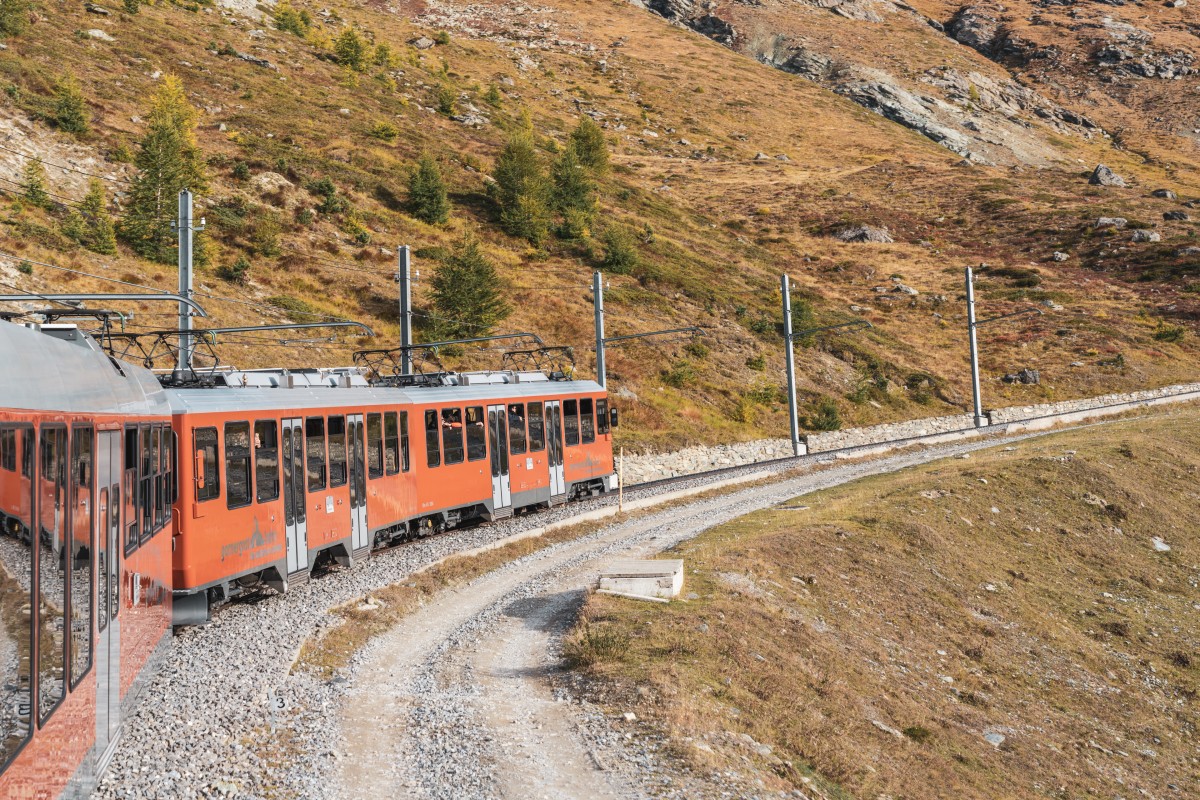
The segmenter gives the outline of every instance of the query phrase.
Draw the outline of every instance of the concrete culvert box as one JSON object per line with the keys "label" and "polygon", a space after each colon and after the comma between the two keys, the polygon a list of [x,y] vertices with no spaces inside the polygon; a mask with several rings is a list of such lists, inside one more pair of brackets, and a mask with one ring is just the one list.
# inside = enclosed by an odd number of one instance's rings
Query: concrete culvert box
{"label": "concrete culvert box", "polygon": [[665,602],[678,596],[683,587],[683,559],[663,560],[623,560],[614,562],[600,574],[598,592]]}

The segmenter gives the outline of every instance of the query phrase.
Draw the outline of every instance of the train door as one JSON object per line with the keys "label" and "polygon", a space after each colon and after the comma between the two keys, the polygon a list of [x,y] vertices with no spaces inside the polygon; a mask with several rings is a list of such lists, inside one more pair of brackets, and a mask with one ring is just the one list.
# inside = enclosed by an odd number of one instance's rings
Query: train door
{"label": "train door", "polygon": [[552,501],[559,499],[566,493],[563,452],[562,426],[561,411],[559,401],[548,401],[546,405],[546,420],[547,452],[550,476],[550,490]]}
{"label": "train door", "polygon": [[120,708],[120,642],[119,605],[121,534],[122,433],[118,431],[101,431],[98,436],[95,469],[95,485],[99,488],[95,514],[97,639],[96,646],[96,732],[97,752],[101,754],[97,770],[102,772],[116,746],[121,723]]}
{"label": "train door", "polygon": [[[504,405],[488,406],[488,415],[490,458],[493,492],[493,516],[506,516],[511,514],[511,490],[509,448],[506,409]],[[502,509],[508,509],[507,513],[500,513]]]}
{"label": "train door", "polygon": [[363,414],[347,416],[349,439],[348,449],[349,465],[349,477],[352,542],[352,548],[355,553],[368,549],[370,543],[367,522],[366,487],[366,473],[364,439],[365,430]]}
{"label": "train door", "polygon": [[283,468],[283,495],[287,544],[287,568],[289,574],[309,570],[309,554],[307,542],[306,493],[304,461],[305,446],[303,419],[283,419],[281,457]]}

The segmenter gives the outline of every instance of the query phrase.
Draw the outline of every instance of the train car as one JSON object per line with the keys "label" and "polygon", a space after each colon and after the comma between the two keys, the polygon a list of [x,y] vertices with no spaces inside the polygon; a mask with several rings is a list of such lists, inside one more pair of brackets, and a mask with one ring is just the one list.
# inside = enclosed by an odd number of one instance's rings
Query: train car
{"label": "train car", "polygon": [[552,381],[540,372],[463,373],[443,376],[436,385],[401,388],[371,387],[356,369],[232,372],[222,375],[222,386],[167,390],[181,452],[173,576],[177,625],[204,621],[213,605],[265,585],[280,591],[308,578],[319,559],[333,559],[345,565],[366,557],[373,548],[398,539],[439,532],[471,519],[499,519],[525,509],[615,489],[611,437],[616,414],[599,384],[582,381]]}
{"label": "train car", "polygon": [[116,747],[123,720],[164,653],[170,637],[171,443],[169,407],[159,384],[148,370],[111,361],[92,339],[71,326],[46,326],[37,330],[3,322],[0,331],[0,541],[0,798],[86,797],[91,791]]}

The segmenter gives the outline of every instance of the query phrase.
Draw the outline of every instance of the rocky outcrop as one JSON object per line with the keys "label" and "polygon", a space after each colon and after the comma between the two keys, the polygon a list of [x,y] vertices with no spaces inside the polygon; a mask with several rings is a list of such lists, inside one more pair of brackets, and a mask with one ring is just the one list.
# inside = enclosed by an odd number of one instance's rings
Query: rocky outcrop
{"label": "rocky outcrop", "polygon": [[1118,175],[1110,168],[1103,164],[1098,164],[1089,179],[1089,184],[1102,186],[1123,187],[1127,186],[1126,182],[1122,177]]}
{"label": "rocky outcrop", "polygon": [[855,225],[837,230],[832,236],[842,241],[850,243],[893,243],[894,239],[886,228],[879,228],[867,225]]}

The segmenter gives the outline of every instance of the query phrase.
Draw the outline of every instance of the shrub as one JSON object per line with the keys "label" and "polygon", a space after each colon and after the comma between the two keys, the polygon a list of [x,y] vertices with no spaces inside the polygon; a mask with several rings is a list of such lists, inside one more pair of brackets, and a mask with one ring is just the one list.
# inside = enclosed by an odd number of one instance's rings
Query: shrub
{"label": "shrub", "polygon": [[31,4],[28,0],[0,0],[0,37],[18,36],[25,32],[29,25]]}
{"label": "shrub", "polygon": [[74,134],[85,134],[89,129],[89,118],[80,84],[73,77],[63,76],[57,81],[54,91],[54,97],[53,116],[55,124],[62,130]]}
{"label": "shrub", "polygon": [[125,11],[131,15],[135,15],[139,13],[141,4],[140,0],[122,0],[122,6]]}
{"label": "shrub", "polygon": [[694,367],[689,361],[678,361],[668,369],[662,372],[662,380],[668,385],[675,388],[681,388],[693,382],[698,377]]}
{"label": "shrub", "polygon": [[764,355],[759,354],[745,360],[745,363],[748,368],[754,371],[764,371],[766,367],[766,360]]}
{"label": "shrub", "polygon": [[707,358],[710,353],[710,348],[698,339],[694,339],[683,348],[687,354],[699,360]]}
{"label": "shrub", "polygon": [[293,319],[300,318],[301,321],[309,321],[304,318],[310,318],[316,316],[314,308],[310,304],[303,300],[285,295],[268,297],[266,301],[267,304],[288,312],[288,316]]}
{"label": "shrub", "polygon": [[632,273],[638,266],[640,260],[632,236],[623,228],[616,226],[611,226],[605,229],[602,238],[604,249],[604,255],[600,265],[603,270],[617,274],[627,275]]}
{"label": "shrub", "polygon": [[440,225],[448,223],[450,207],[446,189],[436,161],[428,155],[423,155],[409,181],[409,208],[414,217],[429,224]]}
{"label": "shrub", "polygon": [[376,123],[369,131],[369,135],[373,137],[389,143],[394,143],[398,138],[400,134],[398,127],[389,121],[384,120]]}
{"label": "shrub", "polygon": [[18,266],[18,271],[25,275],[32,275],[34,270],[32,265],[26,261],[22,261]]}
{"label": "shrub", "polygon": [[306,36],[312,23],[311,16],[307,10],[297,10],[286,0],[282,0],[276,7],[273,14],[273,20],[277,29],[302,37]]}
{"label": "shrub", "polygon": [[256,254],[265,257],[277,257],[281,252],[279,237],[281,233],[281,223],[276,213],[272,211],[266,211],[259,215],[254,224],[251,235],[251,246]]}
{"label": "shrub", "polygon": [[217,270],[217,277],[223,280],[233,283],[241,285],[245,283],[248,277],[251,267],[249,260],[243,255],[238,258],[233,264],[220,266]]}
{"label": "shrub", "polygon": [[483,96],[484,101],[493,107],[498,108],[502,105],[503,98],[497,87],[493,84],[488,87]]}
{"label": "shrub", "polygon": [[434,37],[435,43],[439,45],[449,45],[451,41],[451,37],[448,31],[443,30],[437,32]]}
{"label": "shrub", "polygon": [[331,215],[341,213],[347,210],[349,203],[337,193],[337,188],[329,178],[324,177],[310,182],[305,186],[309,192],[323,200],[316,209],[321,213]]}
{"label": "shrub", "polygon": [[233,166],[232,171],[232,175],[236,180],[243,181],[247,180],[250,176],[250,170],[248,165],[243,161],[237,161]]}
{"label": "shrub", "polygon": [[609,169],[609,154],[602,130],[598,124],[588,116],[584,116],[569,136],[569,146],[573,148],[580,163],[598,174],[604,174]]}
{"label": "shrub", "polygon": [[608,626],[598,629],[586,623],[582,629],[570,636],[563,644],[563,656],[572,669],[589,668],[605,662],[613,662],[621,660],[629,647],[629,636]]}
{"label": "shrub", "polygon": [[1156,330],[1153,335],[1153,338],[1158,341],[1175,343],[1181,341],[1184,337],[1186,333],[1186,328],[1182,326],[1171,325],[1164,322],[1160,321]]}
{"label": "shrub", "polygon": [[823,395],[817,402],[805,421],[805,425],[808,429],[818,431],[836,431],[841,429],[841,423],[840,415],[835,399]]}

